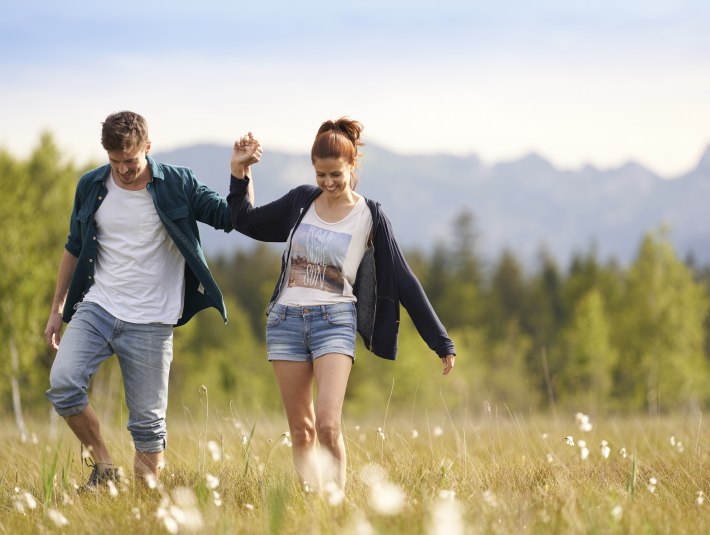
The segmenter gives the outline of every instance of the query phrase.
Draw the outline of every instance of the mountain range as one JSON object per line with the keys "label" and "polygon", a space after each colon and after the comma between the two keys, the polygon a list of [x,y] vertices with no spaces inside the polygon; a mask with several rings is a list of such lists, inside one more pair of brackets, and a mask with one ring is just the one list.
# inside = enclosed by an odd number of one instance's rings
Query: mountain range
{"label": "mountain range", "polygon": [[[594,247],[601,260],[614,258],[623,264],[633,260],[644,233],[665,228],[680,258],[692,256],[697,263],[710,263],[710,217],[707,212],[710,201],[710,146],[694,169],[678,177],[665,179],[633,161],[613,169],[601,169],[588,165],[576,170],[562,170],[535,153],[515,160],[485,166],[475,154],[465,157],[441,154],[412,156],[395,153],[370,143],[365,147],[359,174],[358,192],[381,203],[403,248],[429,251],[438,243],[452,244],[455,218],[465,210],[473,214],[477,250],[485,259],[495,260],[502,250],[508,249],[526,265],[532,263],[543,248],[564,265],[575,252],[584,252]],[[273,200],[299,184],[316,182],[309,155],[267,151],[253,170],[257,205]],[[191,167],[202,182],[224,195],[228,193],[231,146],[200,144],[154,154],[158,161]],[[216,232],[202,225],[201,232],[207,256],[228,254],[238,248],[250,247],[253,242],[240,234]]]}

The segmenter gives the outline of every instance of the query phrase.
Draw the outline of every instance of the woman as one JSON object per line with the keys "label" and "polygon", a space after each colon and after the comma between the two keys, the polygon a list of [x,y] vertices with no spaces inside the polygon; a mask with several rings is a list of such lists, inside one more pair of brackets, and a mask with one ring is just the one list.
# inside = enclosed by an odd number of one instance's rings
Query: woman
{"label": "woman", "polygon": [[[260,207],[254,207],[250,165],[259,161],[262,147],[250,133],[234,143],[231,165],[232,179],[228,198],[234,228],[258,241],[287,242],[280,276],[269,305],[266,332],[268,358],[272,363],[283,400],[292,439],[294,463],[302,484],[319,492],[323,481],[333,481],[343,489],[346,478],[346,453],[340,426],[343,402],[350,371],[354,361],[355,331],[360,332],[367,348],[382,358],[395,360],[400,302],[404,305],[422,337],[441,359],[446,376],[453,367],[455,360],[454,346],[403,256],[379,204],[355,193],[362,124],[346,118],[322,123],[310,153],[316,176],[316,186],[306,185],[295,188],[279,199]],[[317,463],[315,437],[332,459],[332,472]],[[314,408],[312,384],[315,379],[318,395]]]}

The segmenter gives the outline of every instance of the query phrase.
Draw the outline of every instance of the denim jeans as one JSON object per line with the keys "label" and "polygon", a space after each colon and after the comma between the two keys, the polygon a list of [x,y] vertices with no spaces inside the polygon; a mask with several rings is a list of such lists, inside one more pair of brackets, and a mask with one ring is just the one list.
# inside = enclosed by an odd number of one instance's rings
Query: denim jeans
{"label": "denim jeans", "polygon": [[273,305],[268,315],[266,335],[268,360],[310,361],[329,353],[340,353],[355,358],[356,313],[354,303],[342,303],[326,305],[304,306],[285,306],[277,303]]}
{"label": "denim jeans", "polygon": [[136,324],[118,320],[97,304],[81,302],[64,333],[50,373],[50,389],[45,393],[58,414],[64,417],[78,414],[84,411],[89,402],[87,392],[89,382],[101,363],[115,353],[118,359],[122,374],[128,411],[128,429],[132,436],[136,450],[149,453],[161,452],[165,449],[167,436],[165,419],[168,399],[168,381],[173,349],[173,325],[155,324]]}

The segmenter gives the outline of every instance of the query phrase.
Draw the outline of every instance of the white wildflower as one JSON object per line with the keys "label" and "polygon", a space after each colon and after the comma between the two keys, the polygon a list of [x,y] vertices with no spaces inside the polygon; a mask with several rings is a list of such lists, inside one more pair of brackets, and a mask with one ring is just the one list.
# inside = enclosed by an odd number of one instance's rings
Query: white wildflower
{"label": "white wildflower", "polygon": [[589,449],[585,446],[581,446],[583,447],[580,447],[580,455],[582,460],[587,460],[590,452],[589,453]]}
{"label": "white wildflower", "polygon": [[490,489],[487,489],[487,490],[483,492],[483,499],[485,503],[489,506],[494,508],[497,507],[498,503],[497,497],[495,495]]}
{"label": "white wildflower", "polygon": [[169,515],[165,515],[162,519],[165,527],[168,532],[173,535],[178,533],[179,527],[178,523],[173,517]]}
{"label": "white wildflower", "polygon": [[442,497],[433,504],[429,521],[427,533],[430,535],[458,535],[464,533],[464,523],[462,517],[460,505],[453,495],[453,491],[444,491],[452,493],[452,496]]}
{"label": "white wildflower", "polygon": [[223,503],[219,492],[215,490],[214,489],[212,493],[213,495],[213,502],[216,508],[217,507],[221,507]]}
{"label": "white wildflower", "polygon": [[699,505],[703,505],[704,501],[704,493],[702,490],[698,490],[696,494],[696,503]]}
{"label": "white wildflower", "polygon": [[63,527],[69,524],[68,519],[59,511],[50,507],[47,511],[47,516],[55,525],[59,527]]}
{"label": "white wildflower", "polygon": [[442,436],[443,434],[443,429],[442,427],[437,425],[433,429],[433,433],[434,437],[438,438]]}
{"label": "white wildflower", "polygon": [[670,438],[670,442],[671,446],[675,447],[676,445],[676,439],[674,435],[673,434]]}
{"label": "white wildflower", "polygon": [[219,444],[215,440],[210,440],[207,444],[207,448],[210,453],[212,460],[216,462],[220,461],[222,458],[222,452]]}
{"label": "white wildflower", "polygon": [[380,439],[383,440],[386,438],[382,427],[378,427],[377,430],[377,434]]}
{"label": "white wildflower", "polygon": [[217,477],[213,475],[208,473],[205,477],[206,481],[206,485],[208,489],[212,490],[216,489],[219,485],[220,481]]}
{"label": "white wildflower", "polygon": [[156,477],[152,473],[148,473],[144,475],[145,482],[149,489],[154,489],[158,486],[158,481]]}
{"label": "white wildflower", "polygon": [[139,520],[141,519],[141,512],[139,508],[137,507],[133,507],[131,511],[134,518],[134,519]]}
{"label": "white wildflower", "polygon": [[291,448],[292,444],[290,432],[286,431],[288,432],[284,432],[281,436],[281,444],[286,446],[287,447]]}
{"label": "white wildflower", "polygon": [[580,412],[575,414],[575,419],[580,431],[584,432],[588,432],[592,430],[592,425],[589,416]]}
{"label": "white wildflower", "polygon": [[543,440],[547,440],[549,435],[547,434],[549,433],[545,432],[541,434],[542,441]]}
{"label": "white wildflower", "polygon": [[683,453],[684,451],[683,443],[680,441],[678,441],[676,447],[676,448],[679,453]]}
{"label": "white wildflower", "polygon": [[32,510],[36,509],[37,507],[37,503],[34,497],[31,493],[27,492],[24,492],[23,495],[24,498],[28,508]]}
{"label": "white wildflower", "polygon": [[411,438],[414,439],[418,438],[419,434],[419,433],[416,429],[412,429],[411,434]]}
{"label": "white wildflower", "polygon": [[546,458],[547,462],[549,463],[553,463],[554,461],[554,457],[552,453],[547,453]]}
{"label": "white wildflower", "polygon": [[359,433],[360,429],[360,425],[355,425],[354,427],[355,431],[358,431]]}
{"label": "white wildflower", "polygon": [[25,514],[25,506],[24,502],[20,499],[16,497],[13,501],[13,504],[16,510],[21,514]]}
{"label": "white wildflower", "polygon": [[244,508],[250,511],[253,511],[254,509],[254,505],[250,503],[247,503],[243,504]]}
{"label": "white wildflower", "polygon": [[565,439],[566,443],[571,446],[574,446],[575,444],[573,436],[569,435],[571,436],[566,436]]}
{"label": "white wildflower", "polygon": [[173,506],[171,506],[170,511],[173,517],[183,527],[188,531],[200,531],[203,527],[203,520],[201,512],[197,504],[197,500],[194,493],[190,488],[184,487],[177,487],[172,492]]}
{"label": "white wildflower", "polygon": [[111,480],[107,480],[107,484],[109,491],[110,496],[114,498],[118,496],[119,495],[118,488],[117,490],[115,483]]}
{"label": "white wildflower", "polygon": [[606,440],[602,440],[600,446],[600,453],[603,459],[607,459],[609,456],[611,451],[607,441]]}
{"label": "white wildflower", "polygon": [[621,505],[617,505],[612,508],[611,514],[614,520],[618,522],[622,520],[623,514],[623,509]]}
{"label": "white wildflower", "polygon": [[401,512],[405,504],[406,496],[403,490],[397,485],[391,482],[385,481],[372,486],[370,494],[370,503],[374,510],[379,514],[387,516],[394,516]]}
{"label": "white wildflower", "polygon": [[344,501],[345,497],[344,491],[334,482],[330,481],[324,486],[324,490],[328,504],[332,506],[336,506],[340,504]]}
{"label": "white wildflower", "polygon": [[620,450],[620,454],[622,458],[626,459],[627,457],[627,451],[625,447],[622,447]]}
{"label": "white wildflower", "polygon": [[657,480],[655,477],[651,477],[649,480],[647,487],[649,491],[649,492],[654,493],[656,489],[657,484]]}

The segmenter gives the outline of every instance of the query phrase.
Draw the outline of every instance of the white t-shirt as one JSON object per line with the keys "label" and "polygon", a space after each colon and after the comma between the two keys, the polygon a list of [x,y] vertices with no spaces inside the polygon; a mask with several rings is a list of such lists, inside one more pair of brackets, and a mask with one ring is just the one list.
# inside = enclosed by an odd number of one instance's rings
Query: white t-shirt
{"label": "white t-shirt", "polygon": [[110,174],[106,182],[108,193],[95,215],[98,245],[94,283],[83,300],[98,304],[118,319],[133,323],[152,323],[175,324],[182,315],[184,300],[184,258],[165,229],[158,216],[151,196],[147,189],[135,191],[124,189],[116,185]]}
{"label": "white t-shirt", "polygon": [[312,203],[293,235],[286,279],[277,302],[287,306],[318,305],[357,301],[352,291],[358,268],[366,250],[368,237],[372,227],[372,216],[365,200],[362,196],[347,216],[335,223],[325,222],[319,217]]}

